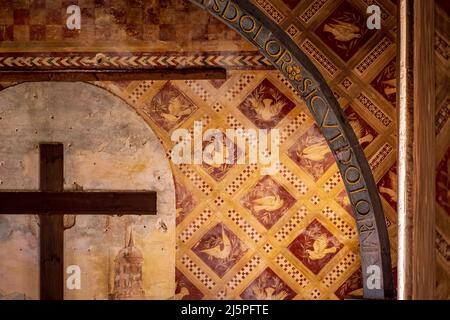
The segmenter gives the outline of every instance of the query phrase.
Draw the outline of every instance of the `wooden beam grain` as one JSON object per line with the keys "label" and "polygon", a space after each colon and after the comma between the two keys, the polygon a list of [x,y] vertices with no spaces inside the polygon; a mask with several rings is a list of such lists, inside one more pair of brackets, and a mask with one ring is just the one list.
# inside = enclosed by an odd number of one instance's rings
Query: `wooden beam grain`
{"label": "wooden beam grain", "polygon": [[0,192],[0,214],[37,214],[41,215],[66,214],[87,215],[85,214],[98,215],[113,215],[117,214],[138,215],[152,215],[156,214],[156,200],[157,196],[156,192],[149,191],[117,192],[48,192]]}
{"label": "wooden beam grain", "polygon": [[435,158],[436,154],[435,141],[435,80],[434,51],[434,1],[412,0],[400,0],[398,6],[399,40],[397,65],[398,75],[398,218],[398,298],[403,300],[410,299],[434,299],[436,270],[435,243]]}
{"label": "wooden beam grain", "polygon": [[98,215],[156,215],[157,203],[157,193],[150,191],[135,192],[127,191],[121,192],[117,191],[99,192],[64,192],[64,149],[62,143],[42,143],[40,147],[40,169],[39,173],[40,191],[29,192],[25,191],[0,191],[0,214],[38,214],[40,218],[40,300],[64,300],[64,214],[70,214],[81,215],[85,214]]}
{"label": "wooden beam grain", "polygon": [[412,289],[413,299],[419,300],[428,299],[434,299],[436,272],[435,239],[435,176],[435,159],[436,155],[435,140],[435,67],[434,62],[435,52],[434,48],[435,30],[434,26],[435,8],[435,1],[415,0],[414,17],[414,82],[414,129],[414,186],[413,237],[413,257]]}
{"label": "wooden beam grain", "polygon": [[72,70],[68,69],[62,70],[27,70],[5,71],[0,71],[0,79],[3,81],[19,82],[36,81],[59,81],[66,82],[89,81],[133,81],[156,80],[190,80],[227,79],[226,69],[222,68],[182,68],[178,69],[172,68],[164,69],[102,69],[80,70]]}
{"label": "wooden beam grain", "polygon": [[[40,215],[40,300],[64,300],[64,228],[63,215]],[[40,190],[50,192],[62,192],[64,180],[63,144],[54,143],[56,144],[40,144]],[[12,205],[22,205],[18,202],[14,202],[6,197],[5,201],[1,201],[5,206],[8,203]]]}

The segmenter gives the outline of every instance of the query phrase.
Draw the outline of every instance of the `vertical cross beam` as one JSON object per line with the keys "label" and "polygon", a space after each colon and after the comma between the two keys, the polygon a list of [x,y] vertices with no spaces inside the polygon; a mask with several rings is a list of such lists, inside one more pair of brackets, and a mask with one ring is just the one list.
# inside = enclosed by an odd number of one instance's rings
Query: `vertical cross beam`
{"label": "vertical cross beam", "polygon": [[[53,215],[40,215],[40,300],[63,300],[64,296],[64,275],[63,271],[64,261],[64,234],[63,215],[51,214]],[[40,144],[40,191],[63,192],[64,175],[63,152],[63,145],[58,143],[51,144]]]}

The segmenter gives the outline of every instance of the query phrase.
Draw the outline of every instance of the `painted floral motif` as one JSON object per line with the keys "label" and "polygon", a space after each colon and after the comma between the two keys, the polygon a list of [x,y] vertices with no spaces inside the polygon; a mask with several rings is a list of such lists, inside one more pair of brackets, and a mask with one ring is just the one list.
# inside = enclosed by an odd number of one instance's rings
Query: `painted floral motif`
{"label": "painted floral motif", "polygon": [[176,281],[175,300],[201,300],[204,296],[204,295],[198,288],[193,285],[191,281],[189,281],[187,277],[177,269],[176,270]]}
{"label": "painted floral motif", "polygon": [[245,300],[290,300],[294,298],[296,294],[288,285],[269,268],[266,268],[259,277],[252,282],[242,293],[240,297]]}
{"label": "painted floral motif", "polygon": [[323,136],[320,132],[316,125],[314,125],[301,137],[292,145],[288,151],[289,157],[313,177],[316,182],[334,162],[333,156]]}
{"label": "painted floral motif", "polygon": [[384,176],[380,181],[378,184],[378,188],[380,193],[395,211],[397,204],[397,169],[395,164]]}
{"label": "painted floral motif", "polygon": [[208,231],[192,249],[217,275],[221,277],[236,264],[248,249],[244,243],[230,230],[222,223],[219,223]]}
{"label": "painted floral motif", "polygon": [[269,80],[265,79],[243,102],[239,107],[239,110],[257,126],[262,129],[269,129],[275,127],[296,105],[291,101],[272,84]]}
{"label": "painted floral motif", "polygon": [[158,94],[156,94],[149,104],[143,110],[159,125],[169,132],[180,124],[199,108],[186,96],[168,81],[163,87]]}
{"label": "painted floral motif", "polygon": [[437,170],[436,185],[436,195],[438,204],[443,207],[450,216],[450,147],[443,159],[438,166]]}
{"label": "painted floral motif", "polygon": [[369,126],[367,122],[353,110],[353,108],[349,106],[345,111],[347,115],[348,120],[354,131],[362,148],[366,148],[378,135],[378,134],[373,128]]}
{"label": "painted floral motif", "polygon": [[314,220],[289,246],[288,249],[307,267],[314,273],[318,274],[323,267],[331,260],[342,247],[342,245],[318,220]]}
{"label": "painted floral motif", "polygon": [[194,199],[192,195],[187,188],[183,185],[176,181],[175,180],[176,203],[176,221],[178,225],[191,211],[196,205],[196,201]]}
{"label": "painted floral motif", "polygon": [[358,50],[370,38],[374,31],[368,29],[366,25],[366,17],[357,9],[347,2],[343,2],[318,28],[316,32],[320,38],[340,56],[344,61],[348,61]]}
{"label": "painted floral motif", "polygon": [[293,66],[289,66],[287,69],[288,75],[290,80],[294,80],[299,81],[302,79],[301,74],[301,68],[297,65]]}
{"label": "painted floral motif", "polygon": [[270,229],[281,217],[288,209],[292,207],[295,202],[294,198],[285,188],[275,181],[269,176],[264,176],[241,200],[242,205],[250,211],[266,229]]}
{"label": "painted floral motif", "polygon": [[396,105],[396,95],[397,91],[396,84],[397,79],[396,76],[396,58],[390,62],[372,82],[371,85],[387,100],[395,107]]}

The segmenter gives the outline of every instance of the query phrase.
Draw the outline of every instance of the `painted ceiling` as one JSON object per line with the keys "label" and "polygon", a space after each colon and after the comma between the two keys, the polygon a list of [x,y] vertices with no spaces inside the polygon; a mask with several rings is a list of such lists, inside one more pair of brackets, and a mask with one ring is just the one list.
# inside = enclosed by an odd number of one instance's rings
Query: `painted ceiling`
{"label": "painted ceiling", "polygon": [[[193,66],[223,66],[229,74],[227,81],[157,81],[96,83],[121,97],[137,110],[159,137],[169,156],[172,145],[170,134],[177,128],[192,129],[194,121],[202,120],[207,128],[278,128],[281,132],[281,169],[276,176],[261,176],[256,165],[227,165],[216,168],[206,165],[172,165],[177,193],[177,297],[185,299],[339,299],[361,288],[358,241],[349,203],[333,157],[303,104],[289,85],[252,46],[243,41],[236,33],[186,1],[176,0],[157,1],[123,0],[22,0],[0,8],[0,68],[73,68],[122,67],[131,68]],[[396,260],[396,177],[396,80],[395,76],[396,36],[396,0],[253,0],[257,5],[288,34],[319,68],[348,117],[368,158],[381,195],[391,242],[392,260]],[[440,295],[445,298],[450,292],[447,282],[450,276],[450,206],[449,202],[450,138],[449,54],[450,40],[447,15],[439,7],[436,37],[437,76],[436,131],[439,146],[437,244]],[[65,8],[71,4],[79,4],[82,14],[82,27],[80,31],[65,30]],[[382,7],[382,30],[367,30],[365,8],[374,2]],[[264,118],[251,108],[254,102],[284,105],[276,113]],[[177,98],[190,106],[189,111],[171,118],[163,115],[174,112],[169,107],[171,98]],[[225,258],[212,249],[226,242],[230,244],[231,251]],[[280,203],[260,203],[261,199],[276,196]]]}

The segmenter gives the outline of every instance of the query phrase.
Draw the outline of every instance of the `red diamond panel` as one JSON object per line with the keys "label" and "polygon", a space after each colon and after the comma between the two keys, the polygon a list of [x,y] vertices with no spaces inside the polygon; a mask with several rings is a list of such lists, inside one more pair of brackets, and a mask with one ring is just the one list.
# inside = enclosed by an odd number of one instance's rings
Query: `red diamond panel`
{"label": "red diamond panel", "polygon": [[352,5],[345,1],[315,30],[316,34],[345,61],[348,61],[369,39],[375,32],[367,28],[365,15]]}
{"label": "red diamond panel", "polygon": [[224,133],[220,138],[220,141],[216,141],[216,137],[213,136],[203,142],[203,157],[208,156],[208,163],[204,162],[202,163],[202,167],[207,171],[209,175],[217,181],[221,181],[225,176],[235,165],[240,151],[233,142],[229,139],[228,139]]}
{"label": "red diamond panel", "polygon": [[217,275],[221,277],[236,264],[245,253],[248,250],[246,246],[237,236],[222,223],[219,223],[209,230],[198,242],[191,250],[212,269]]}
{"label": "red diamond panel", "polygon": [[262,225],[269,229],[275,224],[288,209],[292,207],[296,200],[286,189],[269,176],[264,176],[241,200],[242,205],[252,212],[252,213]]}
{"label": "red diamond panel", "polygon": [[159,125],[169,132],[180,124],[199,108],[184,94],[168,81],[159,92],[143,110]]}
{"label": "red diamond panel", "polygon": [[295,108],[295,104],[276,88],[269,80],[264,79],[257,87],[241,104],[238,108],[242,113],[258,127],[262,129],[267,129],[275,127],[291,110]]}
{"label": "red diamond panel", "polygon": [[288,154],[291,159],[312,176],[314,180],[318,180],[334,162],[333,156],[323,136],[316,125],[314,125],[289,148]]}
{"label": "red diamond panel", "polygon": [[345,111],[349,121],[356,135],[361,146],[365,149],[379,134],[357,113],[354,110],[350,105]]}
{"label": "red diamond panel", "polygon": [[307,267],[314,273],[318,274],[323,267],[330,261],[343,246],[318,220],[315,220],[289,245],[288,249]]}

